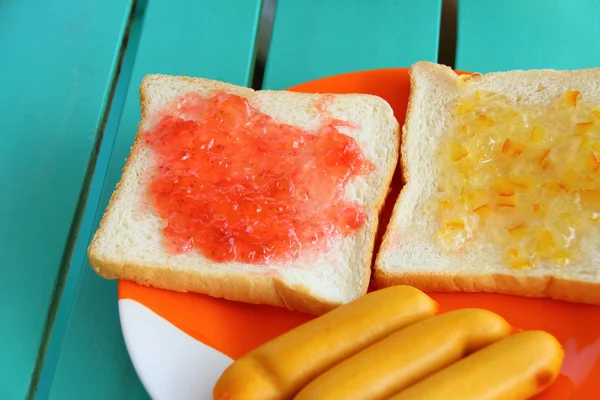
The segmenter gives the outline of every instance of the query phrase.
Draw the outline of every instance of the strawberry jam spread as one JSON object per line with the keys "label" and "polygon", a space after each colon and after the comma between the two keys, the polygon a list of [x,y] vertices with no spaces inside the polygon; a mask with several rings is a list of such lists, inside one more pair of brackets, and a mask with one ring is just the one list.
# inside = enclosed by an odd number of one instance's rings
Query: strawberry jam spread
{"label": "strawberry jam spread", "polygon": [[334,237],[347,236],[360,228],[366,220],[361,205],[344,198],[345,186],[354,176],[366,174],[374,170],[373,164],[364,157],[356,141],[338,130],[343,126],[350,127],[350,123],[332,118],[326,109],[331,98],[325,97],[314,106],[325,121],[315,133],[279,122],[255,108],[243,97],[219,91],[207,98],[194,93],[187,94],[165,109],[152,129],[145,132],[143,137],[153,154],[155,162],[150,177],[150,198],[157,213],[167,223],[163,231],[170,251],[178,252],[196,250],[213,260],[221,262],[234,261],[256,264],[266,264],[273,260],[284,261],[295,259],[304,249],[328,250]]}

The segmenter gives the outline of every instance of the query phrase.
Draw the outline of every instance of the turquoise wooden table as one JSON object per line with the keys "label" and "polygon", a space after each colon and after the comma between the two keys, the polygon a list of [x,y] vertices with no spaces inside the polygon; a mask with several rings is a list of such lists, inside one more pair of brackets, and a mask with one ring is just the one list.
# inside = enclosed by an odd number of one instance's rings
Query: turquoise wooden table
{"label": "turquoise wooden table", "polygon": [[[147,72],[201,76],[259,88],[281,89],[311,79],[356,70],[408,66],[418,60],[440,61],[462,69],[483,72],[516,68],[578,68],[600,66],[600,0],[489,0],[460,0],[456,11],[456,1],[428,0],[281,0],[277,1],[245,0],[60,0],[45,2],[4,0],[0,4],[0,168],[2,188],[0,199],[0,399],[148,399],[127,356],[119,325],[115,283],[97,278],[86,260],[86,248],[118,180],[139,120],[138,86]],[[274,6],[273,26],[268,20]]]}

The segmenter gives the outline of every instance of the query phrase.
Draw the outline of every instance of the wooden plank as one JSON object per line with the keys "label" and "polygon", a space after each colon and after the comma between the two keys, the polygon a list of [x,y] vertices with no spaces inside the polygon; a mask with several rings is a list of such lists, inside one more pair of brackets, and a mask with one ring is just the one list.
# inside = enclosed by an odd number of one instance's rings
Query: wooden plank
{"label": "wooden plank", "polygon": [[278,0],[264,80],[264,88],[281,89],[306,81],[330,75],[359,70],[394,67],[407,67],[419,60],[437,61],[441,8],[441,0],[375,0],[369,1],[347,0]]}
{"label": "wooden plank", "polygon": [[0,129],[0,178],[2,190],[0,197],[0,319],[0,399],[22,399],[26,397],[32,380],[37,379],[36,360],[40,347],[45,348],[44,330],[55,285],[60,274],[64,273],[70,250],[68,240],[90,158],[94,154],[99,130],[103,123],[104,111],[115,71],[116,60],[131,5],[127,0],[59,0],[48,2],[21,0],[0,3]]}
{"label": "wooden plank", "polygon": [[[114,143],[116,132],[129,85],[142,27],[141,21],[143,14],[143,7],[136,7],[128,34],[128,38],[120,72],[105,128],[96,163],[96,168],[90,189],[80,228],[80,234],[76,241],[71,263],[64,287],[59,309],[57,313],[48,347],[35,398],[44,400],[48,399],[54,378],[65,334],[81,278],[82,269],[82,263],[85,258],[87,249],[86,244],[87,238],[92,229],[100,200],[106,171]],[[144,393],[139,384],[139,392]]]}
{"label": "wooden plank", "polygon": [[462,0],[458,1],[458,21],[456,67],[463,70],[483,72],[522,69],[550,68],[557,69],[574,69],[600,66],[600,0],[584,0],[580,1],[562,0],[497,0],[493,1]]}
{"label": "wooden plank", "polygon": [[67,315],[68,325],[62,338],[56,340],[60,349],[56,369],[52,374],[47,397],[55,400],[82,399],[144,399],[148,397],[138,380],[125,349],[118,320],[116,282],[103,280],[95,275],[85,257],[85,250],[119,178],[139,121],[139,86],[144,75],[150,73],[161,73],[207,77],[244,85],[250,84],[256,33],[261,4],[260,0],[229,0],[225,1],[199,0],[180,0],[175,7],[170,0],[150,0],[141,19],[141,36],[134,63],[122,110],[117,106],[111,110],[110,119],[116,121],[114,142],[102,147],[91,191],[98,190],[100,198],[97,202],[90,201],[84,217],[84,225],[91,220],[88,228],[80,232],[77,243],[71,271],[81,271],[79,284],[73,283],[78,277],[70,274],[74,300],[73,304],[63,303],[58,314]]}

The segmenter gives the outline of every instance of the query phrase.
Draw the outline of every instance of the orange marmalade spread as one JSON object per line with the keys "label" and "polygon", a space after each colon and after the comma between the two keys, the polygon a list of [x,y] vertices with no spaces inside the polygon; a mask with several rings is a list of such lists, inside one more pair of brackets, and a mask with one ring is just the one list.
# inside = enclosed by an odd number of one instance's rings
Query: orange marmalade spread
{"label": "orange marmalade spread", "polygon": [[439,225],[438,238],[445,249],[452,251],[468,251],[469,242],[479,235],[502,249],[505,266],[512,268],[527,268],[543,262],[566,264],[576,262],[581,237],[593,229],[600,228],[600,102],[594,102],[581,96],[578,90],[567,90],[548,105],[517,104],[503,95],[465,89],[465,96],[457,103],[450,133],[440,147],[438,169],[440,196],[435,198],[435,214]]}
{"label": "orange marmalade spread", "polygon": [[351,125],[333,118],[327,113],[328,97],[323,98],[315,107],[325,121],[317,132],[309,132],[294,126],[281,123],[252,106],[245,98],[224,92],[217,92],[206,98],[194,93],[187,94],[165,109],[154,128],[145,132],[143,137],[153,153],[155,163],[150,179],[150,198],[158,215],[167,223],[163,231],[169,248],[175,252],[197,250],[212,260],[223,262],[236,260],[243,263],[265,264],[272,260],[291,260],[306,248],[326,250],[335,236],[351,234],[362,226],[366,217],[360,205],[344,199],[344,187],[355,176],[368,173],[375,168],[363,155],[356,141],[351,137],[340,132],[338,128]]}

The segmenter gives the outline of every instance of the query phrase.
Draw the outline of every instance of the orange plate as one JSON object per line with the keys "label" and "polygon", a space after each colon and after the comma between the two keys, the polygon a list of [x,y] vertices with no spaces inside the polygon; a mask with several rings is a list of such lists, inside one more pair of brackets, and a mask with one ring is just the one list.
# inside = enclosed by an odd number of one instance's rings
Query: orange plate
{"label": "orange plate", "polygon": [[[575,304],[545,299],[532,299],[512,296],[478,293],[466,294],[447,294],[433,293],[432,297],[440,303],[441,312],[466,307],[476,307],[489,309],[503,316],[515,327],[521,329],[543,329],[556,336],[564,346],[566,354],[561,376],[551,387],[535,399],[586,399],[599,398],[594,390],[600,381],[600,307]],[[312,316],[275,307],[243,304],[192,293],[180,293],[140,286],[128,281],[119,281],[119,299],[133,299],[143,304],[191,336],[235,359],[268,340],[314,317]],[[405,116],[410,86],[407,69],[385,69],[344,74],[309,82],[290,89],[294,91],[320,93],[367,93],[377,95],[387,100],[394,110],[396,117],[402,126]],[[378,242],[391,212],[391,208],[401,188],[399,171],[396,171],[391,192],[382,213]]]}

